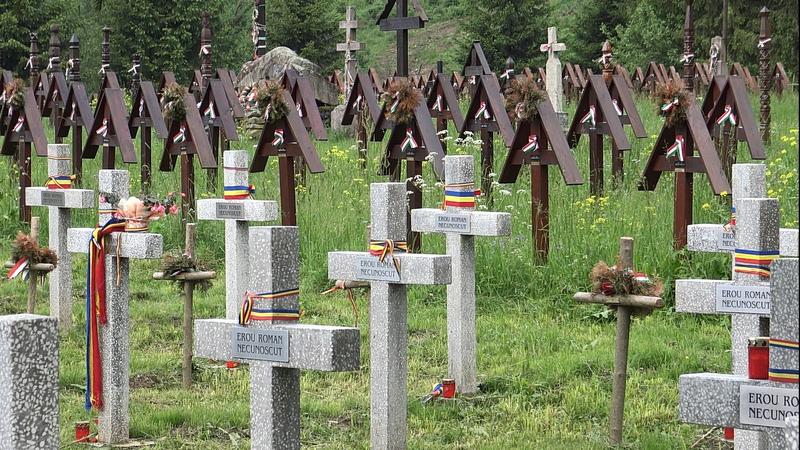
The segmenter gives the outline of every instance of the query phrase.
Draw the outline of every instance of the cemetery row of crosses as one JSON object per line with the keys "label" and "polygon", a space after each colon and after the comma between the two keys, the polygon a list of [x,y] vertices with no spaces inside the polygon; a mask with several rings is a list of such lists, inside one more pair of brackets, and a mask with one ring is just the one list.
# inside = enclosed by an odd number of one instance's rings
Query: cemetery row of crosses
{"label": "cemetery row of crosses", "polygon": [[[397,33],[397,66],[394,75],[381,82],[377,71],[357,69],[356,10],[350,6],[341,25],[347,39],[336,48],[345,54],[345,68],[328,79],[345,98],[331,117],[351,131],[363,162],[367,159],[366,141],[385,142],[380,172],[388,181],[371,184],[368,248],[327,253],[327,277],[352,300],[352,289],[369,288],[369,429],[372,449],[405,448],[407,437],[408,316],[407,285],[446,285],[448,373],[424,401],[478,395],[475,265],[475,238],[511,235],[510,213],[475,210],[480,198],[491,210],[495,169],[501,183],[514,183],[529,165],[532,205],[531,224],[534,259],[544,265],[550,252],[548,167],[554,165],[567,185],[584,185],[575,150],[582,136],[588,140],[588,192],[600,196],[627,177],[623,154],[632,148],[626,125],[636,139],[658,132],[639,189],[655,190],[663,172],[674,172],[673,248],[731,254],[731,280],[676,280],[676,312],[731,315],[731,374],[685,374],[677,381],[681,421],[733,430],[736,448],[798,448],[798,230],[780,228],[778,201],[767,197],[764,164],[735,164],[738,141],[744,141],[753,160],[766,160],[765,142],[770,136],[770,94],[791,88],[780,62],[771,71],[768,11],[762,9],[758,43],[762,64],[757,83],[744,66],[720,60],[719,43],[713,43],[708,64],[695,60],[691,1],[686,7],[682,71],[656,63],[629,71],[617,64],[608,41],[599,50],[599,74],[558,59],[565,47],[552,27],[540,50],[547,55],[546,68],[516,70],[511,60],[503,70],[492,71],[478,41],[473,43],[461,72],[444,73],[441,63],[428,74],[408,74],[409,30],[425,27],[428,17],[417,1],[390,0],[376,21],[381,30]],[[76,440],[116,444],[130,440],[131,260],[163,258],[163,237],[148,230],[152,219],[180,212],[185,237],[184,264],[153,274],[154,279],[183,283],[183,386],[192,385],[192,357],[250,366],[250,445],[256,449],[300,447],[300,370],[335,372],[360,370],[360,328],[303,323],[299,294],[300,243],[295,194],[307,173],[325,175],[314,141],[328,139],[318,96],[307,75],[288,67],[280,77],[242,85],[235,71],[212,67],[213,37],[208,14],[203,15],[198,53],[201,63],[186,88],[168,71],[157,82],[141,79],[141,55],[132,55],[129,86],[123,86],[111,68],[111,29],[103,28],[100,62],[81,61],[79,37],[73,35],[63,56],[59,28],[53,25],[46,58],[42,57],[37,36],[31,32],[28,74],[1,71],[0,126],[3,153],[18,170],[20,220],[31,228],[15,242],[15,255],[6,263],[9,279],[27,280],[27,314],[0,316],[0,442],[4,448],[59,448],[59,333],[71,328],[74,293],[85,298],[85,407],[95,421],[76,424]],[[592,292],[575,293],[576,302],[602,304],[614,310],[617,324],[609,430],[610,443],[622,443],[630,319],[664,306],[658,281],[635,270],[632,238],[621,238],[617,265],[594,267]],[[196,221],[225,221],[225,317],[193,319],[193,288],[217,275],[194,264]],[[714,194],[731,194],[732,219],[726,224],[693,224],[692,215],[694,174],[706,177]],[[180,196],[158,196],[153,187],[153,136],[164,141],[158,171],[180,171]],[[278,158],[279,202],[257,199],[249,175],[267,170],[269,157]],[[444,188],[440,208],[423,208],[423,192],[415,181],[427,163]],[[447,153],[448,128],[481,138],[480,159]],[[661,130],[645,130],[634,97],[642,93],[658,97],[663,124]],[[267,54],[264,1],[256,1],[253,34],[256,60]],[[240,150],[237,122],[255,116],[259,128],[254,152]],[[423,253],[422,232],[446,235],[446,255]],[[49,317],[34,314],[38,279],[48,277]],[[48,247],[38,246],[39,220],[30,211],[48,208]],[[73,287],[72,257],[86,255],[86,283]],[[90,93],[80,79],[87,65],[101,74],[100,90]],[[72,221],[71,210],[97,208],[97,220],[82,227]],[[131,193],[131,173],[124,166],[139,169],[142,193]],[[195,186],[195,159],[208,174],[208,186]],[[47,180],[32,180],[32,165],[47,162]],[[761,92],[759,123],[750,104],[748,91]],[[197,198],[197,189],[216,193],[221,171],[223,198]],[[99,174],[83,171],[84,159],[102,159]],[[497,141],[509,150],[504,161],[494,161]],[[610,187],[603,178],[606,156],[612,161]],[[577,105],[571,121],[564,111],[567,100]],[[97,175],[98,192],[82,188]],[[49,120],[55,142],[48,142],[44,121]],[[132,104],[126,107],[124,89],[130,89]],[[280,220],[281,226],[251,225]]]}

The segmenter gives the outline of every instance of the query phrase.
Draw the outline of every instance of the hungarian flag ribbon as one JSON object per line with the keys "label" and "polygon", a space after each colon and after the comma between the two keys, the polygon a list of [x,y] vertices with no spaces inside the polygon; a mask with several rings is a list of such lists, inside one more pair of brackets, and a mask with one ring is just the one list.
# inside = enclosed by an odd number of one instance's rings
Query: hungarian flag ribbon
{"label": "hungarian flag ribbon", "polygon": [[483,118],[487,120],[491,119],[491,116],[488,109],[487,105],[485,101],[481,101],[478,109],[474,117],[475,119],[479,119],[482,115],[484,117]]}
{"label": "hungarian flag ribbon", "polygon": [[595,106],[590,104],[588,112],[581,118],[580,123],[584,123],[591,122],[591,126],[594,128],[596,125],[596,113]]}
{"label": "hungarian flag ribbon", "polygon": [[304,116],[301,102],[296,104],[296,109],[298,114],[300,118],[303,118]]}
{"label": "hungarian flag ribbon", "polygon": [[176,134],[173,138],[173,143],[182,143],[186,141],[185,125],[181,125],[179,128],[178,132]]}
{"label": "hungarian flag ribbon", "polygon": [[212,119],[216,118],[216,115],[213,101],[211,101],[207,107],[204,112],[204,115]]}
{"label": "hungarian flag ribbon", "polygon": [[776,250],[750,250],[736,248],[734,255],[734,272],[739,273],[757,275],[767,279],[770,275],[770,266],[773,261],[779,258],[779,252]]}
{"label": "hungarian flag ribbon", "polygon": [[684,161],[685,159],[684,149],[685,145],[685,139],[683,135],[677,135],[674,143],[666,149],[666,157],[676,157],[678,161]]}
{"label": "hungarian flag ribbon", "polygon": [[25,118],[23,117],[19,117],[17,122],[13,128],[12,131],[16,133],[20,133],[22,129],[25,122]]}
{"label": "hungarian flag ribbon", "polygon": [[299,289],[291,289],[272,293],[265,292],[261,293],[245,292],[244,299],[241,306],[239,316],[239,325],[246,325],[253,321],[265,320],[286,321],[295,321],[299,319],[300,315],[300,311],[296,309],[277,308],[261,309],[255,309],[255,300],[276,300],[290,296],[299,295]]}
{"label": "hungarian flag ribbon", "polygon": [[618,116],[622,116],[623,115],[623,111],[621,107],[619,105],[617,100],[616,99],[612,99],[612,104]]}
{"label": "hungarian flag ribbon", "polygon": [[401,144],[401,150],[407,153],[413,150],[418,148],[419,146],[416,140],[413,135],[413,130],[407,127],[405,137]]}
{"label": "hungarian flag ribbon", "polygon": [[[7,279],[10,280],[15,278],[24,272],[26,272],[29,265],[29,261],[25,258],[20,258],[12,267],[7,274]],[[22,278],[26,278],[24,274]]]}
{"label": "hungarian flag ribbon", "polygon": [[679,104],[679,100],[675,97],[671,102],[663,104],[660,108],[662,112],[666,113],[670,111],[676,106]]}
{"label": "hungarian flag ribbon", "polygon": [[433,108],[434,111],[436,111],[443,112],[442,97],[441,95],[437,95]]}
{"label": "hungarian flag ribbon", "polygon": [[531,134],[526,145],[521,148],[524,154],[531,153],[539,149],[538,136],[535,134]]}
{"label": "hungarian flag ribbon", "polygon": [[360,94],[356,97],[354,107],[354,111],[359,112],[362,110],[362,104],[363,98],[361,94]]}
{"label": "hungarian flag ribbon", "polygon": [[89,241],[88,258],[86,312],[86,337],[87,347],[86,358],[87,386],[85,396],[85,407],[88,412],[93,407],[99,410],[103,408],[102,397],[102,374],[99,338],[99,325],[107,324],[106,309],[105,238],[112,233],[124,231],[126,221],[116,218],[112,218],[101,227],[95,228]]}
{"label": "hungarian flag ribbon", "polygon": [[277,148],[283,148],[285,141],[284,134],[284,130],[281,128],[277,128],[274,132],[274,138],[272,142],[272,145]]}
{"label": "hungarian flag ribbon", "polygon": [[248,186],[238,185],[224,186],[224,200],[238,200],[247,199],[251,197],[256,191],[255,187],[252,184]]}
{"label": "hungarian flag ribbon", "polygon": [[108,134],[108,119],[103,119],[102,124],[96,131],[96,134],[106,138]]}
{"label": "hungarian flag ribbon", "polygon": [[390,108],[390,112],[393,113],[395,113],[399,105],[400,100],[399,97],[399,93],[396,93],[394,97],[394,101]]}
{"label": "hungarian flag ribbon", "polygon": [[731,105],[726,105],[723,113],[716,121],[717,124],[720,125],[724,124],[726,121],[730,123],[730,125],[735,127],[737,125],[737,121]]}

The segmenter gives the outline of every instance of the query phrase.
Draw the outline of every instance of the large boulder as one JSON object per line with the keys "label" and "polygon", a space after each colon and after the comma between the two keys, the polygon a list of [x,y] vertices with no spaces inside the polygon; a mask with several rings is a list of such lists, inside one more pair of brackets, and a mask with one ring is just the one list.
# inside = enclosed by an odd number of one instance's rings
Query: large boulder
{"label": "large boulder", "polygon": [[297,55],[294,51],[286,47],[275,47],[264,55],[243,65],[238,76],[237,86],[240,92],[257,81],[265,79],[278,80],[288,68],[294,69],[305,78],[309,80],[314,90],[318,101],[330,105],[335,105],[339,103],[339,90],[326,79],[318,65]]}

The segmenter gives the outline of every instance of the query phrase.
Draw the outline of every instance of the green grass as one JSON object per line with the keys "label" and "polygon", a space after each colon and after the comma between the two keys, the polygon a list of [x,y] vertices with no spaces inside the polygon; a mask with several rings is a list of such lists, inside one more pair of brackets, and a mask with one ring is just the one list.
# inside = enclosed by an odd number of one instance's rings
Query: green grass
{"label": "green grass", "polygon": [[[680,423],[677,417],[677,381],[679,374],[703,371],[729,372],[729,319],[674,313],[673,280],[680,277],[729,278],[729,255],[675,253],[672,249],[672,176],[666,173],[655,192],[637,192],[636,183],[661,124],[649,102],[638,102],[650,137],[633,141],[633,149],[625,155],[626,179],[621,187],[603,199],[588,199],[588,186],[566,187],[556,169],[551,171],[551,256],[548,263],[537,267],[531,263],[529,175],[525,168],[516,185],[499,187],[494,208],[513,214],[513,236],[477,239],[477,274],[480,395],[423,406],[416,400],[447,374],[445,287],[409,288],[408,442],[410,448],[606,448],[615,326],[599,307],[574,304],[571,294],[588,288],[588,273],[597,260],[614,260],[620,236],[634,236],[636,268],[665,280],[667,307],[632,323],[625,431],[625,448],[688,448],[706,429]],[[249,448],[249,379],[246,367],[231,371],[204,360],[195,360],[195,385],[189,392],[180,388],[181,300],[171,284],[150,282],[159,262],[137,260],[131,264],[131,437],[156,441],[156,448]],[[308,185],[298,190],[298,213],[301,236],[301,289],[305,323],[353,325],[353,315],[344,295],[319,296],[327,286],[326,252],[364,249],[369,212],[368,183],[386,180],[375,175],[382,144],[370,143],[370,170],[358,172],[353,141],[338,138],[316,144],[327,172],[308,176]],[[304,372],[302,376],[302,444],[311,448],[367,448],[369,439],[369,381],[368,300],[364,293],[356,293],[361,312],[362,362],[360,371],[340,374]],[[796,95],[773,101],[773,141],[768,147],[769,190],[780,199],[783,226],[798,226],[798,112]],[[84,360],[84,280],[86,257],[74,257],[74,328],[61,339],[60,394],[62,443],[70,443],[75,422],[88,418],[83,409]],[[195,318],[224,317],[224,228],[221,222],[201,222],[198,228],[198,253],[218,271],[218,281],[208,293],[195,295]],[[17,219],[16,179],[6,176],[6,195],[0,197],[0,254],[9,255],[9,245],[20,225]],[[727,220],[726,203],[712,196],[704,175],[696,180],[695,223],[722,223]],[[25,286],[19,282],[0,283],[0,314],[21,313],[25,308]],[[277,167],[272,159],[266,173],[250,175],[261,199],[276,199]],[[175,217],[154,223],[153,231],[163,233],[167,250],[182,246],[179,222]],[[160,193],[179,189],[178,172],[156,174],[154,190]],[[426,167],[425,204],[432,207],[440,204],[441,192]],[[425,253],[443,253],[444,238],[435,234],[424,237]],[[94,226],[95,212],[83,211],[73,214],[73,226]],[[41,185],[47,176],[44,159],[34,158],[34,184]],[[575,149],[583,175],[588,179],[586,138]],[[85,171],[88,187],[97,188],[96,161],[87,161]],[[41,290],[37,313],[48,314],[46,284]],[[41,242],[46,242],[47,212],[36,208],[33,213],[43,218]],[[499,140],[495,143],[498,172],[506,154]],[[130,166],[134,193],[139,191],[138,166]],[[717,432],[704,448],[721,448]],[[741,162],[750,159],[743,144],[738,151]],[[3,160],[0,172],[8,175],[10,159]],[[198,173],[198,192],[205,186],[205,175]],[[252,141],[232,147],[252,149]],[[155,144],[154,161],[160,154],[160,144]]]}

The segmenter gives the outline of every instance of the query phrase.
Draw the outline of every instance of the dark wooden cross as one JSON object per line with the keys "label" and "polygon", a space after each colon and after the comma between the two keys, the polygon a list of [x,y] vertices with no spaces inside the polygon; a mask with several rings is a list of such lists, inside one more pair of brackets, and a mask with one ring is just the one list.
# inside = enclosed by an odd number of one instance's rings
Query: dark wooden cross
{"label": "dark wooden cross", "polygon": [[582,88],[575,72],[573,64],[568,62],[564,64],[562,71],[562,75],[564,94],[567,100],[571,101],[578,97]]}
{"label": "dark wooden cross", "polygon": [[195,200],[195,182],[193,161],[194,155],[198,156],[202,168],[217,168],[217,162],[212,151],[208,138],[205,133],[203,121],[196,102],[192,94],[187,93],[183,100],[186,113],[182,121],[172,120],[167,124],[168,131],[160,164],[160,171],[173,171],[180,156],[181,184],[181,211],[183,224],[192,223],[196,221]]}
{"label": "dark wooden cross", "polygon": [[[436,120],[436,128],[437,134],[447,132],[448,128],[448,121],[452,121],[456,130],[460,130],[463,128],[464,118],[460,108],[457,94],[446,74],[440,72],[435,76],[427,98],[427,106],[431,116]],[[443,136],[440,139],[443,152],[447,152],[446,141],[442,140]]]}
{"label": "dark wooden cross", "polygon": [[350,93],[346,100],[345,106],[345,110],[342,117],[342,125],[354,125],[359,153],[360,165],[362,169],[366,169],[368,156],[367,151],[367,131],[364,123],[365,113],[368,114],[372,123],[376,124],[382,114],[381,108],[378,103],[376,89],[368,72],[361,71],[356,74]]}
{"label": "dark wooden cross", "polygon": [[523,165],[530,165],[531,179],[531,217],[534,259],[539,262],[546,262],[549,251],[549,196],[548,165],[557,165],[567,185],[578,185],[584,183],[575,159],[568,145],[562,129],[560,119],[554,110],[549,98],[545,95],[543,100],[538,104],[538,115],[518,121],[515,135],[499,179],[499,183],[515,183]]}
{"label": "dark wooden cross", "polygon": [[218,68],[215,72],[215,78],[221,82],[234,119],[242,119],[245,115],[244,110],[234,87],[236,76],[232,70]]}
{"label": "dark wooden cross", "polygon": [[40,109],[45,96],[48,85],[48,77],[46,72],[40,72],[39,57],[39,43],[37,33],[30,33],[30,44],[29,57],[25,67],[29,72],[29,84],[34,87],[34,93],[37,105]]}
{"label": "dark wooden cross", "polygon": [[645,90],[648,94],[652,95],[655,91],[656,85],[660,83],[664,83],[666,81],[664,75],[661,71],[659,67],[656,63],[651,61],[648,65],[644,75],[643,90]]}
{"label": "dark wooden cross", "polygon": [[[423,28],[428,19],[428,17],[418,0],[410,0],[416,14],[416,16],[408,17],[408,0],[388,0],[381,14],[378,18],[376,24],[380,26],[380,31],[395,31],[397,34],[397,61],[396,72],[398,76],[408,76],[408,30]],[[395,7],[396,3],[396,17],[389,17],[389,15]]]}
{"label": "dark wooden cross", "polygon": [[282,87],[290,92],[298,114],[302,120],[305,128],[309,131],[313,132],[316,140],[328,140],[327,131],[323,123],[317,104],[313,87],[309,79],[303,76],[293,69],[287,69],[281,81]]}
{"label": "dark wooden cross", "polygon": [[494,133],[500,132],[506,147],[510,147],[514,138],[514,129],[505,108],[505,104],[497,78],[493,73],[476,76],[475,90],[465,115],[465,119],[460,134],[461,138],[465,137],[465,132],[470,131],[479,134],[482,143],[481,154],[481,191],[491,205],[492,199],[492,180],[494,153]]}
{"label": "dark wooden cross", "polygon": [[474,77],[479,77],[483,75],[488,75],[493,73],[490,67],[487,59],[482,49],[480,41],[473,41],[463,67],[462,74],[465,78]]}
{"label": "dark wooden cross", "polygon": [[[714,193],[719,196],[722,192],[731,193],[731,187],[723,169],[722,164],[713,144],[701,111],[690,93],[691,98],[688,103],[685,118],[668,125],[664,124],[644,170],[639,186],[639,190],[654,190],[663,172],[675,172],[673,237],[675,250],[679,250],[685,247],[687,242],[687,227],[692,223],[693,179],[694,173],[706,173]],[[693,155],[696,147],[699,155]]]}
{"label": "dark wooden cross", "polygon": [[101,97],[96,109],[92,124],[88,131],[87,139],[82,155],[83,159],[94,159],[100,146],[103,146],[102,169],[115,169],[116,149],[119,148],[124,163],[133,164],[137,162],[133,141],[129,132],[126,108],[124,102],[122,90],[118,89],[107,88]]}
{"label": "dark wooden cross", "polygon": [[98,73],[100,74],[102,78],[99,89],[97,93],[97,105],[99,105],[107,89],[120,89],[120,85],[117,76],[111,69],[110,46],[110,34],[111,28],[104,26],[102,29],[103,40],[101,44],[101,65]]}
{"label": "dark wooden cross", "polygon": [[345,94],[345,87],[341,75],[342,75],[340,71],[334,68],[328,76],[328,82],[334,85],[339,93],[347,98]]}
{"label": "dark wooden cross", "polygon": [[128,125],[131,138],[135,139],[138,132],[141,128],[140,140],[141,168],[141,189],[144,194],[149,193],[152,173],[152,147],[151,143],[152,131],[154,128],[159,139],[168,139],[168,132],[154,86],[151,81],[140,81],[132,102]]}
{"label": "dark wooden cross", "polygon": [[[613,107],[623,125],[630,125],[634,136],[639,139],[646,138],[647,134],[633,99],[633,94],[629,87],[627,82],[622,75],[613,75],[608,88]],[[612,139],[612,182],[616,186],[622,183],[624,179],[623,160],[623,155]]]}
{"label": "dark wooden cross", "polygon": [[270,156],[278,157],[282,226],[297,226],[295,193],[296,185],[294,170],[294,158],[302,157],[311,173],[321,173],[325,171],[322,164],[289,92],[284,89],[282,93],[283,100],[288,109],[286,116],[271,121],[267,120],[257,145],[250,169],[250,173],[263,172]]}
{"label": "dark wooden cross", "polygon": [[267,53],[266,34],[266,21],[265,0],[254,0],[255,6],[253,13],[253,21],[252,40],[255,48],[254,51],[254,60]]}
{"label": "dark wooden cross", "polygon": [[694,30],[692,8],[692,0],[687,0],[686,7],[683,38],[684,50],[681,60],[683,63],[683,79],[684,85],[689,92],[694,92],[695,65],[694,46]]}
{"label": "dark wooden cross", "polygon": [[55,130],[55,134],[61,138],[68,137],[71,128],[72,144],[72,163],[73,171],[76,177],[75,184],[81,183],[83,153],[82,130],[93,125],[94,115],[90,105],[88,94],[84,85],[80,80],[80,60],[77,56],[77,37],[74,41],[75,47],[74,53],[71,44],[71,53],[73,64],[70,74],[71,81],[59,123]]}
{"label": "dark wooden cross", "polygon": [[26,204],[25,193],[27,188],[31,186],[32,172],[31,157],[31,144],[33,144],[37,156],[47,157],[47,142],[44,132],[40,113],[36,103],[36,98],[32,87],[25,87],[23,95],[25,105],[21,108],[9,108],[10,104],[6,106],[9,121],[6,127],[4,138],[0,154],[10,156],[15,156],[20,169],[19,181],[20,185],[19,206],[20,220],[25,223],[29,223],[31,218],[31,208]]}
{"label": "dark wooden cross", "polygon": [[[220,149],[222,141],[238,141],[239,137],[236,130],[236,126],[232,112],[232,108],[229,103],[222,81],[218,79],[209,79],[198,107],[208,135],[213,156],[215,161],[219,161]],[[208,191],[214,192],[216,188],[216,177],[209,177]]]}
{"label": "dark wooden cross", "polygon": [[199,69],[194,69],[188,86],[188,92],[192,94],[198,103],[202,97],[202,93],[204,92],[204,79],[202,73]]}
{"label": "dark wooden cross", "polygon": [[382,82],[378,73],[376,69],[372,68],[368,68],[368,73],[373,86],[377,94],[383,93],[382,86]]}
{"label": "dark wooden cross", "polygon": [[759,11],[760,25],[759,39],[757,47],[759,52],[759,78],[758,76],[760,95],[760,122],[759,127],[762,141],[766,143],[770,143],[770,127],[771,117],[770,96],[772,80],[770,70],[771,30],[770,28],[769,17],[770,10],[765,6]]}
{"label": "dark wooden cross", "polygon": [[774,88],[776,92],[779,97],[783,95],[784,90],[791,92],[791,81],[786,72],[782,63],[777,61],[772,73],[772,78],[774,82]]}
{"label": "dark wooden cross", "polygon": [[705,65],[699,62],[695,62],[694,90],[694,92],[698,92],[702,89],[708,88],[709,83],[709,76],[708,71]]}
{"label": "dark wooden cross", "polygon": [[[568,143],[572,149],[576,147],[582,134],[588,134],[589,145],[590,195],[603,196],[604,185],[603,178],[603,139],[604,135],[610,135],[612,142],[612,151],[620,152],[630,150],[631,146],[613,102],[605,81],[601,75],[591,75],[588,80],[580,99],[567,136]],[[612,159],[612,176],[620,177],[623,171],[621,154],[615,153]]]}
{"label": "dark wooden cross", "polygon": [[135,53],[132,58],[132,66],[128,71],[131,75],[131,96],[134,97],[137,95],[142,79],[141,74],[141,54]]}
{"label": "dark wooden cross", "polygon": [[614,72],[612,74],[622,76],[628,89],[631,90],[634,88],[632,78],[631,80],[630,74],[626,68],[620,64],[616,64],[614,67]]}
{"label": "dark wooden cross", "polygon": [[212,45],[212,32],[210,20],[210,15],[206,12],[202,12],[202,26],[200,36],[200,44],[199,55],[201,63],[200,66],[200,70],[202,77],[202,82],[201,91],[207,87],[208,81],[212,78],[214,73],[212,65],[211,49]]}
{"label": "dark wooden cross", "polygon": [[645,86],[645,78],[644,73],[641,68],[637,66],[632,76],[632,81],[634,86],[634,90],[638,93],[642,92],[642,91]]}
{"label": "dark wooden cross", "polygon": [[[42,116],[49,116],[52,125],[55,129],[60,122],[66,102],[66,98],[69,91],[68,85],[63,73],[59,70],[50,73],[49,81],[49,85],[42,103],[41,112]],[[56,132],[55,139],[55,143],[61,143],[62,139]]]}

